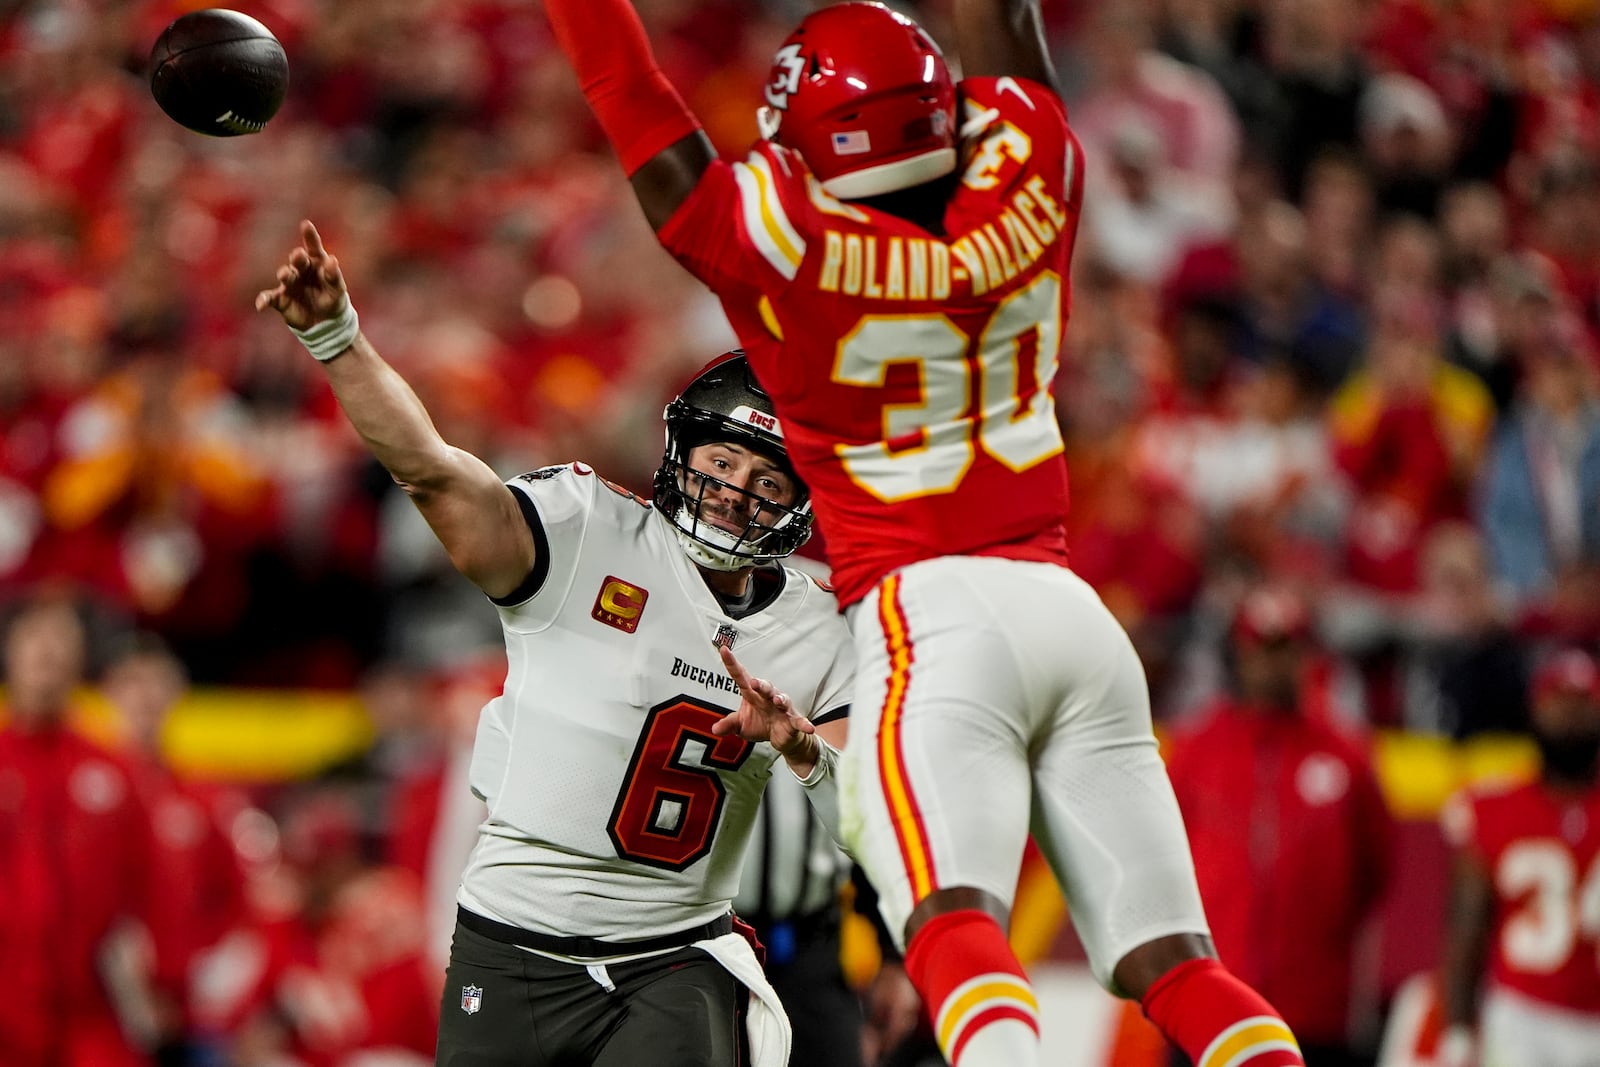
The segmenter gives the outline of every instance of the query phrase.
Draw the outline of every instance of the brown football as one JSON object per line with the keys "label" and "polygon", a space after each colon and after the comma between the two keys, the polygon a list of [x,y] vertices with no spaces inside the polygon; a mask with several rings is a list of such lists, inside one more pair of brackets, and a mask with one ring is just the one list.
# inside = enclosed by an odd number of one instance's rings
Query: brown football
{"label": "brown football", "polygon": [[190,130],[213,136],[234,136],[259,132],[280,108],[287,92],[289,74],[286,53],[272,32],[258,20],[228,9],[204,9],[181,16],[165,29],[151,50],[150,83],[153,96],[167,116]]}

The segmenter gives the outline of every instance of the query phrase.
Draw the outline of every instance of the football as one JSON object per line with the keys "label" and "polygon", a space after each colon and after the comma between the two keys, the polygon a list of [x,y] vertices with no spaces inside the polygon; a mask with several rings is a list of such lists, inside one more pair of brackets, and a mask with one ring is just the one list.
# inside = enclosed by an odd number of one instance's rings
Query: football
{"label": "football", "polygon": [[279,41],[264,24],[246,15],[227,9],[203,9],[183,15],[168,26],[153,45],[150,60],[150,84],[152,94],[163,111],[182,126],[199,133],[222,137],[258,133],[284,103],[289,77],[287,58]]}

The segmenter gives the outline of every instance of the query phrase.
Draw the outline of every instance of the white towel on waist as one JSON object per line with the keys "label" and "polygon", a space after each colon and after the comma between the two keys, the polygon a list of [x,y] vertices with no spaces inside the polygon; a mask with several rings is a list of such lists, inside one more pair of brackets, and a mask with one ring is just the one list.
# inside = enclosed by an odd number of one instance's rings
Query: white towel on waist
{"label": "white towel on waist", "polygon": [[780,1000],[768,981],[749,943],[739,933],[730,933],[717,938],[694,942],[693,946],[706,952],[744,985],[751,993],[746,1012],[746,1030],[753,1067],[787,1067],[791,1048],[791,1026]]}

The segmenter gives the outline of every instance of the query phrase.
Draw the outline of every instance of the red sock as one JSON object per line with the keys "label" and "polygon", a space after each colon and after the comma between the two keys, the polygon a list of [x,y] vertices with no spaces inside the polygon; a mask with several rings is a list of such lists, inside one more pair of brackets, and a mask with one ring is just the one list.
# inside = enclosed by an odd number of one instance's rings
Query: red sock
{"label": "red sock", "polygon": [[1161,977],[1147,992],[1143,1000],[1144,1013],[1171,1041],[1185,1052],[1195,1067],[1305,1067],[1290,1029],[1268,1003],[1215,960],[1204,958],[1185,961]]}
{"label": "red sock", "polygon": [[960,1066],[962,1054],[970,1048],[974,1054],[967,1067],[987,1062],[1001,1062],[1003,1048],[1006,1062],[1015,1067],[1037,1062],[1038,1034],[1038,1005],[1027,978],[999,925],[986,913],[973,909],[940,914],[921,927],[909,944],[905,962],[907,974],[923,998],[941,1048],[949,1064]]}

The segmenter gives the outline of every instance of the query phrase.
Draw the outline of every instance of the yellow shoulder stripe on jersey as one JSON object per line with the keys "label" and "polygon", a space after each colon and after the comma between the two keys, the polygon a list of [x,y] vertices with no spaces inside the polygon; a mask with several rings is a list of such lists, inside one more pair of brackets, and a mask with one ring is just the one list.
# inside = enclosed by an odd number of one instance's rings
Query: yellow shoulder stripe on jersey
{"label": "yellow shoulder stripe on jersey", "polygon": [[1291,1031],[1281,1020],[1270,1016],[1256,1016],[1244,1020],[1230,1027],[1217,1037],[1205,1051],[1198,1062],[1196,1067],[1246,1067],[1254,1057],[1273,1051],[1300,1051]]}
{"label": "yellow shoulder stripe on jersey", "polygon": [[759,153],[752,153],[747,162],[733,165],[744,222],[754,244],[763,257],[786,279],[794,279],[805,253],[806,243],[788,219],[776,190],[775,180],[766,158]]}
{"label": "yellow shoulder stripe on jersey", "polygon": [[773,308],[767,297],[763,294],[758,301],[758,311],[764,324],[770,333],[779,341],[784,341],[784,335]]}

